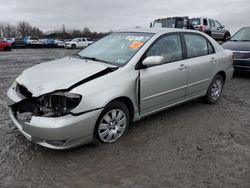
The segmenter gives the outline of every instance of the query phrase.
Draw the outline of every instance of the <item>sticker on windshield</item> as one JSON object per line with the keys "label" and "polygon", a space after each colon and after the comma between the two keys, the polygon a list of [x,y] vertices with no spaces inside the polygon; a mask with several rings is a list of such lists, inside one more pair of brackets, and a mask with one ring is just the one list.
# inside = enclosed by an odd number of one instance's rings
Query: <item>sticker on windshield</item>
{"label": "sticker on windshield", "polygon": [[143,36],[128,36],[126,39],[130,41],[140,41],[144,40],[145,37]]}
{"label": "sticker on windshield", "polygon": [[145,43],[141,42],[135,41],[128,47],[131,49],[138,49]]}

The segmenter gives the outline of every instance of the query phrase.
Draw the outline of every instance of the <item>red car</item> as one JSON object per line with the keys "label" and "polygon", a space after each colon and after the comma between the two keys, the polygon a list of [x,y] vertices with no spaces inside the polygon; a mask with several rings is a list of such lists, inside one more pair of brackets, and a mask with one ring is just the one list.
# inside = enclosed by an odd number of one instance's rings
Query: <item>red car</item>
{"label": "red car", "polygon": [[9,43],[5,41],[0,40],[0,51],[10,51],[11,49],[11,43]]}

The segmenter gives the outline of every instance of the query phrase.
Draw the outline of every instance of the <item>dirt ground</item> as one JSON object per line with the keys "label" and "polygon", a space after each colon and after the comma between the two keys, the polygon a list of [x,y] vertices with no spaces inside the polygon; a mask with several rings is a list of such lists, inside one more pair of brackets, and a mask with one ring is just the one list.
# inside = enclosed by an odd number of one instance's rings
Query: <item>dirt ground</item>
{"label": "dirt ground", "polygon": [[0,52],[0,187],[55,187],[114,188],[119,187],[126,188],[131,187],[135,188],[180,187],[250,187],[250,74],[237,74],[224,89],[223,96],[218,105],[207,105],[198,100],[181,105],[146,118],[132,125],[126,134],[116,144],[106,144],[96,147],[88,145],[67,151],[58,151],[45,148],[32,143],[25,139],[14,126],[9,117],[6,101],[6,92],[15,78],[25,69],[36,64],[62,57],[75,53],[77,51],[60,49],[18,49],[11,52]]}

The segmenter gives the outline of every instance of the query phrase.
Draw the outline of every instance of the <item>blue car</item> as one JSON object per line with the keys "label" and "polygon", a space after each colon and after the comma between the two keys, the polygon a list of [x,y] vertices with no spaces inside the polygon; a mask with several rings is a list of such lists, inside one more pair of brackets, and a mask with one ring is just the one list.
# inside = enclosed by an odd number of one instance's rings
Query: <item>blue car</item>
{"label": "blue car", "polygon": [[49,38],[44,38],[46,39],[42,39],[44,43],[44,46],[47,47],[57,47],[57,43],[56,43],[55,39]]}

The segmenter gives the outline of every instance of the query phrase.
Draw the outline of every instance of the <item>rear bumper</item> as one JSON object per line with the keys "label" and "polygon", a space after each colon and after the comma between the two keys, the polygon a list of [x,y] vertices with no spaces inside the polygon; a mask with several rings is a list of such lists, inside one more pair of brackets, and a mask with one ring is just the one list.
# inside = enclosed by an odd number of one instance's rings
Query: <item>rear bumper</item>
{"label": "rear bumper", "polygon": [[234,68],[232,67],[226,71],[226,78],[225,83],[228,83],[232,78],[234,72]]}

